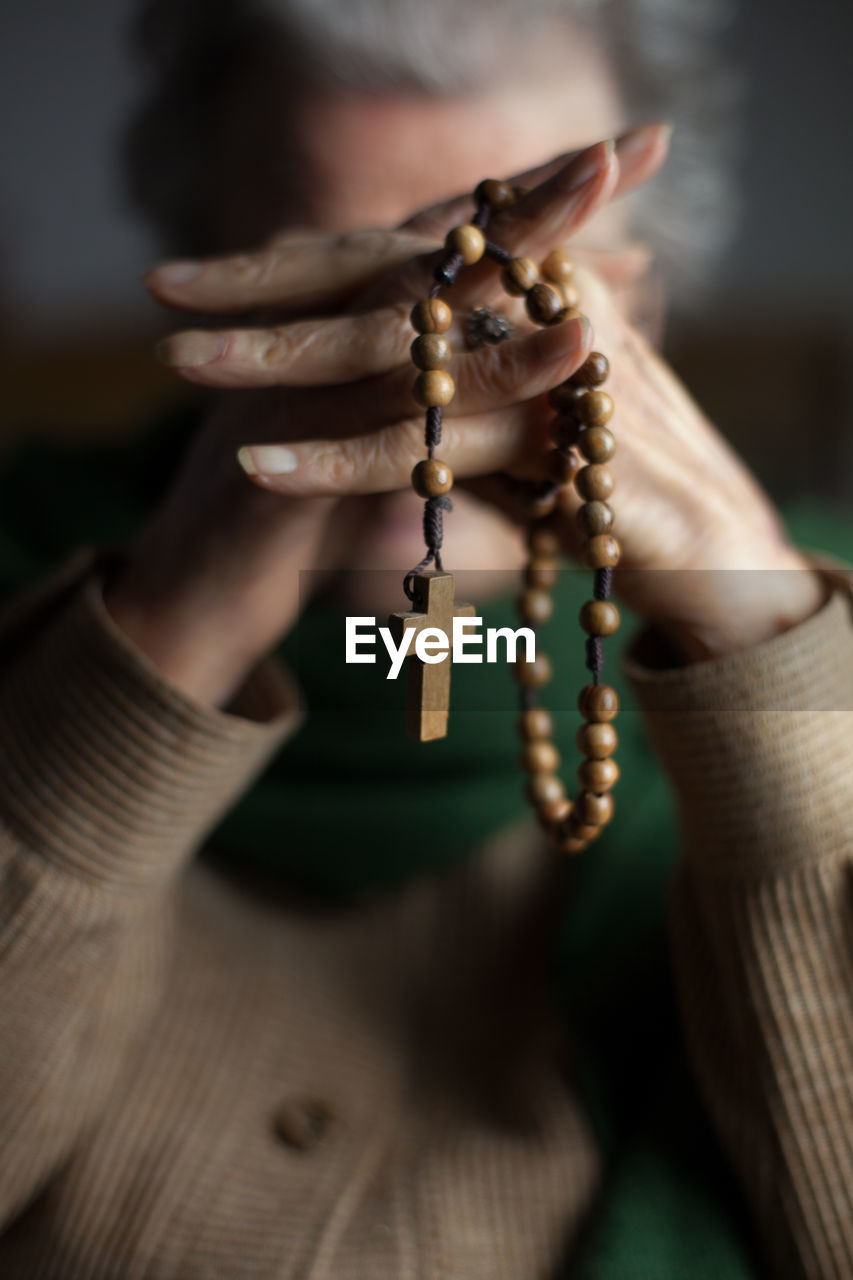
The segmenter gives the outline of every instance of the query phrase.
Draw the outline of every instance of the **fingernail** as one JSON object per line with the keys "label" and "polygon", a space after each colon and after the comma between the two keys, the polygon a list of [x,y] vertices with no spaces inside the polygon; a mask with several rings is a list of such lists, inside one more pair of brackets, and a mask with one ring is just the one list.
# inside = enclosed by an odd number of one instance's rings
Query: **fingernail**
{"label": "fingernail", "polygon": [[203,264],[187,260],[188,261],[176,261],[159,265],[147,273],[147,278],[156,277],[157,281],[164,284],[178,286],[185,285],[194,279],[200,274]]}
{"label": "fingernail", "polygon": [[648,147],[654,135],[660,134],[664,143],[668,144],[672,131],[672,125],[660,123],[652,123],[643,125],[628,131],[620,136],[616,141],[617,152],[621,160],[630,159]]}
{"label": "fingernail", "polygon": [[237,453],[237,458],[246,473],[250,475],[282,475],[292,473],[297,467],[298,461],[294,452],[286,447],[279,445],[259,445],[257,446],[242,446]]}
{"label": "fingernail", "polygon": [[228,340],[226,335],[203,331],[194,331],[171,336],[158,343],[155,348],[156,358],[169,367],[179,367],[188,368],[204,366],[221,358],[227,350]]}
{"label": "fingernail", "polygon": [[580,155],[571,166],[569,173],[569,190],[574,190],[580,188],[605,169],[611,160],[614,149],[614,140],[610,139],[604,143],[602,152],[601,144],[597,144]]}

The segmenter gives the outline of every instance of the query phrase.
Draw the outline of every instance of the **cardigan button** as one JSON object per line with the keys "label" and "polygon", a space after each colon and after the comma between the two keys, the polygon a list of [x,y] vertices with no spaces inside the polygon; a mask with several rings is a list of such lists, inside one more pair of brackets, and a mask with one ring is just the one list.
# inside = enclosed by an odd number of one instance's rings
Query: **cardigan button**
{"label": "cardigan button", "polygon": [[279,1140],[294,1149],[303,1152],[311,1151],[325,1140],[334,1117],[332,1110],[326,1102],[315,1098],[306,1099],[289,1099],[279,1107],[273,1118],[273,1131]]}

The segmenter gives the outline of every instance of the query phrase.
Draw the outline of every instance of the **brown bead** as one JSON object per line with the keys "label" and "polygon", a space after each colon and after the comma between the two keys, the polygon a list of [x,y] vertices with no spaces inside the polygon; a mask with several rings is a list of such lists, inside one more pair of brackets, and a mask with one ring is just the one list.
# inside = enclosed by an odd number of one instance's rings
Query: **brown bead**
{"label": "brown bead", "polygon": [[522,712],[517,723],[518,734],[526,741],[532,741],[550,738],[553,734],[554,728],[553,717],[545,708],[532,708]]}
{"label": "brown bead", "polygon": [[516,680],[524,687],[540,688],[545,685],[552,679],[553,671],[551,662],[546,653],[538,652],[533,661],[529,662],[525,659],[519,659],[515,664],[515,672]]}
{"label": "brown bead", "polygon": [[442,369],[446,366],[451,357],[451,348],[447,339],[439,334],[429,333],[419,335],[412,343],[410,349],[411,357],[417,368],[424,371]]}
{"label": "brown bead", "polygon": [[543,625],[549,621],[553,613],[554,604],[552,598],[545,590],[529,589],[520,596],[518,603],[518,611],[521,619],[535,625]]}
{"label": "brown bead", "polygon": [[564,382],[551,389],[548,393],[548,401],[552,408],[561,414],[572,415],[580,426],[580,421],[575,414],[575,408],[579,401],[586,393],[585,389]]}
{"label": "brown bead", "polygon": [[546,522],[539,522],[530,527],[527,534],[527,545],[533,556],[557,556],[561,549],[561,541],[558,532]]}
{"label": "brown bead", "polygon": [[553,804],[567,797],[565,789],[559,777],[552,773],[537,773],[530,776],[525,790],[528,800],[538,808]]}
{"label": "brown bead", "polygon": [[534,588],[548,590],[557,582],[558,570],[557,564],[552,559],[542,556],[535,556],[530,560],[525,569],[525,580],[527,585]]}
{"label": "brown bead", "polygon": [[449,305],[439,298],[422,300],[413,307],[410,317],[412,325],[418,333],[444,333],[449,329],[452,322],[452,311]]}
{"label": "brown bead", "polygon": [[521,185],[514,185],[512,189],[515,199],[519,200],[528,195],[530,189]]}
{"label": "brown bead", "polygon": [[613,413],[613,402],[610,396],[605,391],[588,390],[578,400],[574,411],[582,422],[588,427],[605,425],[610,419]]}
{"label": "brown bead", "polygon": [[416,379],[413,389],[414,397],[419,404],[426,408],[438,406],[445,406],[450,403],[455,393],[455,384],[450,374],[442,370],[430,370],[420,373]]}
{"label": "brown bead", "polygon": [[450,230],[446,237],[445,246],[449,252],[460,254],[465,265],[472,265],[481,260],[485,251],[485,238],[482,231],[477,227],[471,224],[464,224]]}
{"label": "brown bead", "polygon": [[578,768],[577,775],[582,786],[586,790],[599,795],[610,790],[619,779],[619,768],[615,761],[611,758],[599,760],[585,760]]}
{"label": "brown bead", "polygon": [[592,501],[583,504],[577,511],[577,522],[581,530],[590,538],[610,531],[614,521],[613,511],[608,504],[602,501]]}
{"label": "brown bead", "polygon": [[617,715],[619,707],[619,700],[617,692],[611,686],[604,684],[594,685],[590,684],[583,687],[578,700],[578,709],[585,719],[591,722],[609,722]]}
{"label": "brown bead", "polygon": [[605,501],[613,491],[614,483],[612,474],[605,464],[591,464],[580,469],[575,479],[575,486],[579,495],[587,501]]}
{"label": "brown bead", "polygon": [[560,851],[570,855],[574,855],[583,852],[587,846],[588,842],[573,835],[561,837],[558,846]]}
{"label": "brown bead", "polygon": [[606,356],[599,352],[593,350],[587,358],[583,365],[571,376],[571,380],[578,386],[589,387],[597,387],[605,381],[609,372],[609,362]]}
{"label": "brown bead", "polygon": [[596,824],[582,822],[573,808],[561,826],[561,838],[568,838],[573,837],[588,843],[600,836],[600,827]]}
{"label": "brown bead", "polygon": [[593,759],[604,759],[612,755],[618,744],[618,737],[615,729],[611,723],[588,723],[579,727],[576,736],[576,745],[583,754]]}
{"label": "brown bead", "polygon": [[515,201],[516,197],[513,187],[504,181],[491,179],[487,179],[480,182],[475,191],[475,199],[479,202],[486,203],[494,212],[511,206]]}
{"label": "brown bead", "polygon": [[588,565],[594,569],[616,566],[619,562],[621,551],[619,544],[616,538],[609,534],[602,534],[590,539],[585,548],[585,557]]}
{"label": "brown bead", "polygon": [[589,792],[580,792],[573,804],[573,809],[581,822],[599,827],[606,825],[612,818],[614,810],[614,804],[612,796],[608,794],[599,795]]}
{"label": "brown bead", "polygon": [[582,432],[578,443],[580,451],[589,462],[597,464],[607,462],[613,455],[615,451],[615,439],[612,433],[606,426],[588,427]]}
{"label": "brown bead", "polygon": [[411,483],[416,493],[423,498],[438,497],[450,491],[453,486],[453,474],[451,468],[441,460],[433,458],[423,460],[417,463],[411,474]]}
{"label": "brown bead", "polygon": [[570,284],[565,284],[558,287],[560,295],[568,312],[563,318],[576,318],[574,314],[576,311],[580,296],[576,287]]}
{"label": "brown bead", "polygon": [[537,806],[537,815],[545,829],[553,829],[559,827],[571,813],[571,803],[565,793],[561,799]]}
{"label": "brown bead", "polygon": [[533,322],[545,326],[560,322],[568,309],[557,291],[553,286],[546,283],[537,283],[526,293],[525,304],[528,315]]}
{"label": "brown bead", "polygon": [[529,501],[527,507],[527,517],[531,520],[539,520],[551,514],[555,509],[560,488],[556,485],[551,485],[533,496]]}
{"label": "brown bead", "polygon": [[514,296],[524,296],[537,282],[539,277],[537,265],[532,259],[523,257],[512,258],[504,267],[501,276],[501,280],[506,292]]}
{"label": "brown bead", "polygon": [[581,426],[572,415],[563,413],[553,418],[550,424],[549,431],[551,439],[557,448],[568,449],[579,443],[581,432]]}
{"label": "brown bead", "polygon": [[541,273],[544,279],[556,284],[566,285],[572,278],[574,271],[574,264],[572,259],[563,251],[559,249],[554,249],[546,257],[541,265]]}
{"label": "brown bead", "polygon": [[563,485],[570,483],[575,476],[581,464],[576,454],[564,449],[557,448],[549,452],[546,461],[546,472],[557,483]]}
{"label": "brown bead", "polygon": [[591,635],[605,637],[613,634],[618,630],[621,620],[617,606],[610,600],[593,600],[585,603],[580,609],[579,618],[582,629]]}
{"label": "brown bead", "polygon": [[528,744],[522,753],[521,760],[521,768],[530,773],[555,773],[560,766],[560,756],[558,750],[550,741],[540,740]]}

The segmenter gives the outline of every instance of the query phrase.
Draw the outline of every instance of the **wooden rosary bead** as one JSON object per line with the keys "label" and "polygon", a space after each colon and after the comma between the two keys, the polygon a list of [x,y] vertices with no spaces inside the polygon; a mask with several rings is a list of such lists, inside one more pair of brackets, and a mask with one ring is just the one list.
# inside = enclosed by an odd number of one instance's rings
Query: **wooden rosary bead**
{"label": "wooden rosary bead", "polygon": [[587,684],[581,691],[578,701],[578,708],[582,716],[590,722],[609,722],[616,717],[619,707],[619,699],[616,690],[605,684]]}
{"label": "wooden rosary bead", "polygon": [[560,765],[560,756],[558,750],[551,742],[544,740],[539,740],[526,745],[521,757],[522,768],[531,774],[555,773]]}
{"label": "wooden rosary bead", "polygon": [[450,374],[443,370],[428,370],[419,374],[414,384],[413,393],[416,400],[420,405],[426,408],[449,405],[455,393],[455,384]]}
{"label": "wooden rosary bead", "polygon": [[558,572],[557,564],[550,558],[543,556],[535,556],[528,563],[525,569],[525,579],[527,586],[539,589],[548,590],[553,587],[557,580]]}
{"label": "wooden rosary bead", "polygon": [[569,314],[576,311],[580,298],[579,292],[574,285],[568,284],[563,284],[558,286],[559,292],[567,309],[567,315],[563,318],[568,318]]}
{"label": "wooden rosary bead", "polygon": [[554,249],[546,256],[541,265],[541,273],[544,279],[556,284],[565,285],[571,280],[574,273],[574,262],[565,252],[559,249]]}
{"label": "wooden rosary bead", "polygon": [[609,461],[615,451],[615,440],[611,431],[605,426],[587,427],[580,435],[578,446],[583,456],[591,463],[597,464]]}
{"label": "wooden rosary bead", "polygon": [[617,606],[611,600],[593,600],[585,603],[580,609],[579,618],[582,629],[591,635],[605,637],[613,634],[618,630],[621,620]]}
{"label": "wooden rosary bead", "polygon": [[459,254],[466,266],[473,265],[482,259],[485,251],[485,238],[482,231],[472,224],[464,224],[452,229],[446,236],[445,245],[448,251]]}
{"label": "wooden rosary bead", "polygon": [[546,653],[538,652],[532,662],[520,658],[515,664],[515,673],[518,683],[527,688],[539,688],[544,686],[552,679],[553,671],[551,662]]}
{"label": "wooden rosary bead", "polygon": [[558,847],[561,852],[572,855],[582,852],[587,846],[587,841],[574,835],[570,835],[561,838]]}
{"label": "wooden rosary bead", "polygon": [[440,334],[428,333],[419,335],[411,344],[410,353],[413,362],[418,369],[427,371],[445,368],[451,357],[451,348],[447,339]]}
{"label": "wooden rosary bead", "polygon": [[567,449],[579,444],[582,429],[576,418],[570,414],[562,413],[552,419],[549,429],[551,439],[558,448]]}
{"label": "wooden rosary bead", "polygon": [[584,790],[599,795],[612,789],[619,777],[619,768],[613,758],[585,760],[579,767],[577,775]]}
{"label": "wooden rosary bead", "polygon": [[601,534],[590,539],[585,548],[585,557],[588,565],[594,569],[609,567],[615,567],[619,562],[621,551],[619,544],[616,538],[609,534]]}
{"label": "wooden rosary bead", "polygon": [[517,723],[517,728],[520,736],[527,741],[533,741],[552,737],[554,730],[553,716],[544,708],[532,708],[522,712]]}
{"label": "wooden rosary bead", "polygon": [[549,621],[553,613],[554,605],[553,599],[547,591],[533,589],[529,589],[520,596],[518,604],[518,612],[523,621],[536,625],[544,625]]}
{"label": "wooden rosary bead", "polygon": [[441,460],[433,458],[420,461],[415,466],[411,474],[411,483],[416,493],[426,499],[443,495],[452,489],[454,480],[451,468]]}
{"label": "wooden rosary bead", "polygon": [[501,276],[501,281],[506,292],[513,296],[523,296],[536,284],[539,278],[538,268],[532,259],[523,257],[512,258],[504,267]]}
{"label": "wooden rosary bead", "polygon": [[586,393],[586,389],[564,382],[549,390],[547,398],[549,403],[559,414],[572,415],[580,428],[581,422],[574,412],[579,401]]}
{"label": "wooden rosary bead", "polygon": [[558,802],[566,798],[565,788],[559,777],[552,773],[538,773],[530,776],[525,790],[529,801],[538,809]]}
{"label": "wooden rosary bead", "polygon": [[613,491],[614,483],[612,474],[607,466],[602,464],[590,464],[579,470],[575,480],[575,486],[579,495],[587,501],[605,501]]}
{"label": "wooden rosary bead", "polygon": [[599,352],[593,350],[587,358],[583,365],[571,376],[570,380],[578,386],[592,388],[601,385],[606,379],[609,373],[609,362],[606,356]]}
{"label": "wooden rosary bead", "polygon": [[538,805],[537,815],[543,826],[547,829],[552,829],[561,825],[571,813],[572,805],[565,793],[562,798],[546,804]]}
{"label": "wooden rosary bead", "polygon": [[527,509],[528,519],[535,521],[550,515],[556,509],[559,492],[559,487],[555,485],[534,495],[529,501]]}
{"label": "wooden rosary bead", "polygon": [[527,545],[533,556],[556,556],[561,550],[561,541],[557,532],[545,521],[530,525],[527,535]]}
{"label": "wooden rosary bead", "polygon": [[560,448],[549,451],[546,461],[546,469],[548,476],[561,485],[569,484],[575,476],[581,464],[576,454]]}
{"label": "wooden rosary bead", "polygon": [[565,318],[568,308],[554,286],[546,283],[537,283],[526,293],[525,304],[528,315],[533,322],[542,326],[546,326],[558,323]]}
{"label": "wooden rosary bead", "polygon": [[583,504],[577,511],[577,522],[581,530],[590,538],[609,532],[612,528],[614,521],[613,513],[608,504],[602,501],[594,500]]}
{"label": "wooden rosary bead", "polygon": [[611,398],[606,392],[595,390],[588,390],[578,398],[574,411],[583,424],[589,427],[605,425],[611,418],[613,411],[613,402]]}
{"label": "wooden rosary bead", "polygon": [[486,203],[492,211],[496,212],[512,205],[516,201],[515,189],[509,184],[501,180],[487,179],[480,182],[475,191],[475,199],[479,202]]}
{"label": "wooden rosary bead", "polygon": [[579,727],[576,734],[576,745],[583,754],[593,759],[605,759],[612,755],[618,744],[617,732],[611,723],[588,723]]}
{"label": "wooden rosary bead", "polygon": [[439,298],[433,298],[420,301],[413,307],[410,317],[412,325],[419,334],[431,333],[444,333],[449,329],[452,322],[452,311],[448,304]]}
{"label": "wooden rosary bead", "polygon": [[598,825],[593,823],[585,823],[581,821],[574,807],[562,825],[561,832],[562,838],[575,838],[582,841],[586,844],[597,838],[600,834],[600,829]]}
{"label": "wooden rosary bead", "polygon": [[573,808],[581,822],[601,827],[607,824],[613,816],[614,804],[612,796],[608,793],[597,795],[591,792],[581,792],[574,801]]}

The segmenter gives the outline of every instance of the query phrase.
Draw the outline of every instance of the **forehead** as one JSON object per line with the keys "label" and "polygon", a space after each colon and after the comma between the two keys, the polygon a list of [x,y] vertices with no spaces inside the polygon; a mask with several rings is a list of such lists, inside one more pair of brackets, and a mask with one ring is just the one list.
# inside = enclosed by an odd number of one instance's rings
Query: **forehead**
{"label": "forehead", "polygon": [[390,224],[435,201],[472,188],[484,176],[509,176],[573,148],[614,134],[622,126],[623,112],[618,86],[601,54],[586,38],[566,39],[497,66],[491,79],[474,91],[441,97],[422,94],[373,95],[351,92],[307,94],[295,105],[289,120],[298,135],[312,220],[343,229],[373,223]]}

